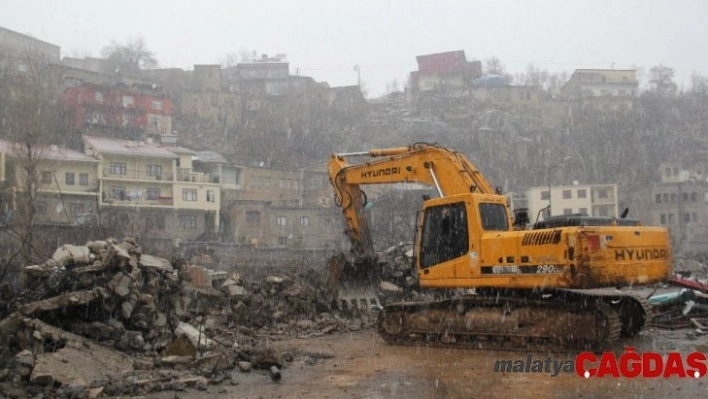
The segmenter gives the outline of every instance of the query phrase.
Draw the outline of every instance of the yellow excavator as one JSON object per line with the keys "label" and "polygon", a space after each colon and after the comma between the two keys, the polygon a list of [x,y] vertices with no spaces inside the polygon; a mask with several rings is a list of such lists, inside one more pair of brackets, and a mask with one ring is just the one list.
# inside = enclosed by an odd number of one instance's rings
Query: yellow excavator
{"label": "yellow excavator", "polygon": [[[328,282],[340,306],[380,307],[376,294],[381,267],[374,248],[365,211],[367,199],[361,185],[404,183],[423,183],[435,187],[437,198],[424,197],[423,209],[419,211],[415,239],[414,262],[421,288],[468,289],[465,294],[432,301],[388,303],[380,309],[377,324],[378,332],[388,343],[407,344],[423,342],[428,344],[496,348],[527,348],[535,344],[579,348],[600,347],[616,341],[622,336],[636,336],[651,317],[644,297],[618,287],[648,285],[668,280],[672,273],[672,255],[668,232],[665,228],[644,226],[634,219],[574,215],[549,217],[530,226],[527,214],[519,212],[514,219],[501,189],[494,189],[479,170],[460,153],[437,145],[418,143],[410,146],[330,155],[328,168],[336,202],[343,214],[351,247],[350,252],[330,258]],[[346,159],[367,157],[365,161],[349,164]]]}

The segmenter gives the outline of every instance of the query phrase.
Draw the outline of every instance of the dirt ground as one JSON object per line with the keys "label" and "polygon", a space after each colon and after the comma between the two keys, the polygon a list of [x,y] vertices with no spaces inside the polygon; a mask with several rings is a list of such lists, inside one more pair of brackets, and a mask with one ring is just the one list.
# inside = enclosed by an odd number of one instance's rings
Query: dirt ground
{"label": "dirt ground", "polygon": [[[295,359],[282,370],[282,380],[278,383],[272,382],[267,372],[255,370],[249,373],[233,372],[231,382],[209,386],[207,391],[163,392],[150,397],[159,398],[199,398],[203,397],[226,398],[585,398],[689,398],[705,397],[708,391],[705,378],[696,379],[662,378],[652,379],[600,378],[582,379],[575,374],[560,374],[555,377],[545,373],[494,373],[494,360],[507,359],[519,360],[527,357],[525,352],[483,351],[463,349],[394,346],[385,344],[371,328],[356,332],[305,339],[294,339],[272,342],[277,348],[295,354]],[[638,352],[651,351],[662,353],[677,351],[684,353],[708,350],[708,338],[704,336],[694,337],[691,329],[671,331],[649,329],[633,340],[622,341],[612,349],[620,355],[626,346],[636,346]],[[574,353],[543,353],[533,352],[534,359],[546,359],[549,355],[558,360],[569,360],[575,357]]]}

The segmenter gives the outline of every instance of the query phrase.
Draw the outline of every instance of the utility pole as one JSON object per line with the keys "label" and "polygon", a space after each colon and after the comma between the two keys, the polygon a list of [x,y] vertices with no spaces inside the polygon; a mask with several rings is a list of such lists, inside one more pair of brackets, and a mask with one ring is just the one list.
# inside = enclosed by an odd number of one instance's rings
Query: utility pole
{"label": "utility pole", "polygon": [[360,67],[358,64],[353,67],[353,70],[357,72],[357,78],[358,86],[360,89],[361,91],[361,82],[360,71]]}

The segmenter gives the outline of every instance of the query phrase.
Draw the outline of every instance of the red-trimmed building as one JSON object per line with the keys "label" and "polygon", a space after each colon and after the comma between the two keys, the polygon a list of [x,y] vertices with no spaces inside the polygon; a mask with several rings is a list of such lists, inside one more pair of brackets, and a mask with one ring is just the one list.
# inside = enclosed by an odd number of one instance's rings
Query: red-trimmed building
{"label": "red-trimmed building", "polygon": [[106,129],[114,129],[126,132],[132,135],[139,134],[146,135],[158,135],[171,133],[171,126],[172,104],[171,100],[163,96],[125,87],[115,87],[90,84],[83,85],[66,89],[62,97],[63,105],[68,114],[68,123],[71,128],[82,130]]}
{"label": "red-trimmed building", "polygon": [[472,80],[481,76],[482,72],[481,61],[467,61],[465,54],[463,50],[416,56],[419,70],[411,72],[412,87],[418,91],[429,91],[444,88],[459,88],[468,87]]}

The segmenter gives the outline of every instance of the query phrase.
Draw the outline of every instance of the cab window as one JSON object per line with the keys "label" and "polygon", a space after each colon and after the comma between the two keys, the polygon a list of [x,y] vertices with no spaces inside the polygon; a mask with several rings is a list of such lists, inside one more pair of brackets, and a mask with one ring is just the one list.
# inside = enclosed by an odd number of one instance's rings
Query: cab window
{"label": "cab window", "polygon": [[482,228],[487,231],[507,231],[509,228],[506,210],[505,206],[501,204],[481,203],[479,206],[482,224]]}
{"label": "cab window", "polygon": [[464,255],[468,252],[469,243],[465,203],[449,204],[427,208],[425,212],[421,242],[421,268],[427,268]]}

